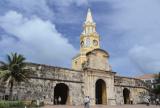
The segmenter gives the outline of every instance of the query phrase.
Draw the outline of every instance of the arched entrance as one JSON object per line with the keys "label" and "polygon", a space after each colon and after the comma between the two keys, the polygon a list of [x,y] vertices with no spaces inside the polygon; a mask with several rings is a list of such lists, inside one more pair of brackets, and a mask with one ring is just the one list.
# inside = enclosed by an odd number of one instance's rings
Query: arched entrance
{"label": "arched entrance", "polygon": [[105,80],[100,79],[96,81],[95,92],[96,105],[97,104],[107,104],[107,100],[106,89],[106,85],[104,81]]}
{"label": "arched entrance", "polygon": [[[60,83],[56,85],[54,89],[54,104],[62,104],[66,104],[67,102],[69,91],[69,89],[67,85],[63,83]],[[59,96],[61,98],[61,102],[59,103],[58,100]]]}
{"label": "arched entrance", "polygon": [[130,100],[130,93],[129,89],[125,88],[124,87],[123,92],[124,104],[129,104]]}

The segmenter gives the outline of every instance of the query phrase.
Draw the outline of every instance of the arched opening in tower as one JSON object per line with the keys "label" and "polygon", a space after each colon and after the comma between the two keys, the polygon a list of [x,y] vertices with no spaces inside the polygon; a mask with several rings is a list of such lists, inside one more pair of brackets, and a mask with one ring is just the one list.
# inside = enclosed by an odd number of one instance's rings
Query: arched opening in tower
{"label": "arched opening in tower", "polygon": [[96,81],[95,92],[96,105],[97,104],[107,104],[107,98],[106,89],[106,85],[104,81],[105,80],[100,79]]}
{"label": "arched opening in tower", "polygon": [[126,88],[124,88],[123,91],[124,104],[129,104],[130,102],[130,90]]}
{"label": "arched opening in tower", "polygon": [[54,102],[55,106],[57,104],[63,104],[61,105],[66,104],[67,104],[68,95],[69,93],[69,89],[67,85],[63,83],[60,83],[56,85],[54,89]]}

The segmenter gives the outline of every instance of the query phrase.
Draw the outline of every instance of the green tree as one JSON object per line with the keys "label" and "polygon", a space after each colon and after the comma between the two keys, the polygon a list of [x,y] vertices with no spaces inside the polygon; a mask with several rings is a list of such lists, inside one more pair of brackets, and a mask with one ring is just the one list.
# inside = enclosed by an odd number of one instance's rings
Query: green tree
{"label": "green tree", "polygon": [[25,62],[25,57],[23,55],[15,53],[11,53],[11,55],[7,55],[7,60],[6,62],[2,62],[2,66],[0,68],[0,77],[1,81],[6,83],[9,88],[10,92],[9,90],[9,99],[12,100],[12,97],[13,87],[15,83],[24,82],[22,81],[27,81],[27,77],[28,75],[26,70],[24,69],[25,65],[24,60]]}
{"label": "green tree", "polygon": [[153,90],[153,91],[156,95],[160,94],[160,85],[157,85]]}
{"label": "green tree", "polygon": [[156,95],[160,94],[160,71],[158,75],[157,73],[155,76],[156,83],[156,87],[152,90],[154,94],[155,92]]}

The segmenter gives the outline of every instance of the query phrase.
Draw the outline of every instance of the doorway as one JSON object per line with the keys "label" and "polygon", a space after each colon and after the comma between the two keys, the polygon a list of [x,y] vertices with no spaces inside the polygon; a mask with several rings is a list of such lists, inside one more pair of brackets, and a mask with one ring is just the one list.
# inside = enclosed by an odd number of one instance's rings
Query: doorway
{"label": "doorway", "polygon": [[[56,85],[54,89],[54,102],[55,106],[57,104],[62,104],[63,105],[67,103],[68,96],[69,92],[69,89],[67,85],[63,83],[60,83]],[[60,97],[60,102],[58,101],[59,99]]]}
{"label": "doorway", "polygon": [[129,104],[130,102],[130,90],[126,88],[124,88],[123,91],[124,104]]}
{"label": "doorway", "polygon": [[95,90],[95,94],[96,104],[107,104],[107,98],[106,89],[106,85],[104,81],[105,80],[100,79],[98,81],[97,79],[95,86],[96,84]]}

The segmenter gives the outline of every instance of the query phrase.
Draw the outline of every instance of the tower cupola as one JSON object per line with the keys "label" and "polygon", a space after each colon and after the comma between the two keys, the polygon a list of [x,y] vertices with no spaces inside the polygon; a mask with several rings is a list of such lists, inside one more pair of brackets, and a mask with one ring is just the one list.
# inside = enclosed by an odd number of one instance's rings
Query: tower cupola
{"label": "tower cupola", "polygon": [[87,57],[86,54],[91,51],[95,49],[96,49],[100,48],[99,35],[96,31],[96,24],[93,19],[92,14],[90,9],[88,9],[87,15],[85,20],[83,24],[83,30],[80,37],[80,53],[73,58],[72,63],[72,68],[75,69],[81,70],[82,68],[82,64],[87,61]]}
{"label": "tower cupola", "polygon": [[82,34],[85,35],[96,33],[96,25],[94,21],[93,22],[92,14],[90,8],[88,10],[86,19],[84,23],[83,28],[84,28]]}
{"label": "tower cupola", "polygon": [[100,48],[99,41],[99,36],[97,32],[96,31],[96,24],[93,19],[92,14],[90,9],[89,8],[87,14],[86,19],[83,25],[83,31],[80,38],[80,50],[81,54],[85,54],[90,51],[97,48]]}

